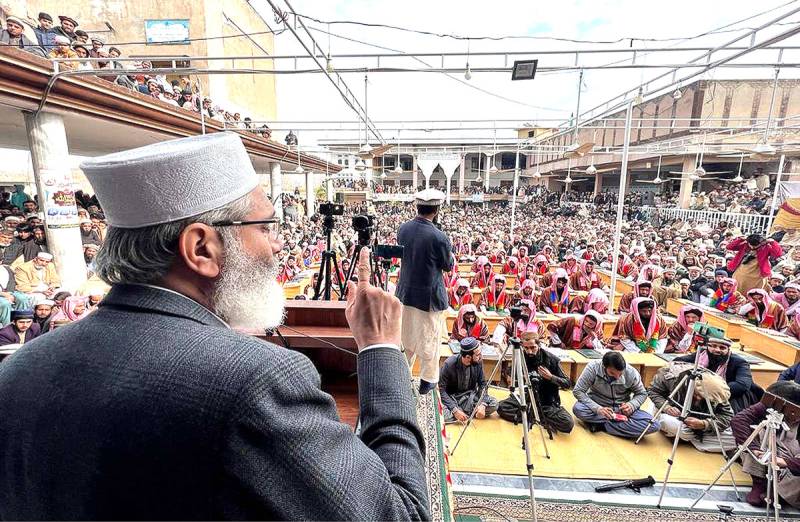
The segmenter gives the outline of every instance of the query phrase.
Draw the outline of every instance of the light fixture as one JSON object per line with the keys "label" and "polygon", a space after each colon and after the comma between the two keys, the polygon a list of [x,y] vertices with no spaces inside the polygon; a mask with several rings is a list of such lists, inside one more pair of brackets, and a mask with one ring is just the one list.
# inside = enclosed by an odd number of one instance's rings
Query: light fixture
{"label": "light fixture", "polygon": [[672,94],[672,98],[676,101],[680,99],[682,96],[682,92],[678,87]]}
{"label": "light fixture", "polygon": [[538,179],[542,177],[542,176],[541,172],[537,169],[533,174],[533,178]]}
{"label": "light fixture", "polygon": [[354,167],[356,171],[362,171],[366,170],[367,166],[363,160],[359,158]]}
{"label": "light fixture", "polygon": [[488,170],[489,173],[493,174],[497,173],[499,169],[493,164]]}
{"label": "light fixture", "polygon": [[399,163],[395,166],[395,167],[392,172],[395,174],[399,174],[398,175],[403,173],[403,170]]}
{"label": "light fixture", "polygon": [[472,76],[471,70],[469,64],[469,62],[466,63],[466,68],[465,72],[464,77],[466,80],[471,80]]}
{"label": "light fixture", "polygon": [[380,176],[381,179],[385,179],[387,176],[388,175],[384,172],[382,172]]}
{"label": "light fixture", "polygon": [[334,68],[332,60],[332,59],[329,54],[326,58],[326,70],[329,74],[334,72]]}
{"label": "light fixture", "polygon": [[474,181],[478,183],[482,183],[483,181],[480,175],[478,175],[478,176]]}
{"label": "light fixture", "polygon": [[299,165],[294,169],[294,173],[297,174],[302,174],[305,172],[302,166],[300,165]]}
{"label": "light fixture", "polygon": [[585,173],[589,175],[593,175],[597,173],[597,170],[593,163],[586,169]]}

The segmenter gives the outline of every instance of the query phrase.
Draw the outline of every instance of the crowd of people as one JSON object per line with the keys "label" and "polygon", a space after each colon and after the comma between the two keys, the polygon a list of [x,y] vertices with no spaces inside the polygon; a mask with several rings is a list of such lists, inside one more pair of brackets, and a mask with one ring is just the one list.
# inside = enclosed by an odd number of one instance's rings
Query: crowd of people
{"label": "crowd of people", "polygon": [[[73,295],[69,292],[61,289],[61,282],[54,264],[54,256],[48,247],[42,216],[37,202],[26,193],[22,185],[16,185],[14,191],[0,193],[0,257],[2,264],[0,271],[0,346],[24,344],[59,327],[81,319],[96,309],[104,294],[102,286],[81,288],[81,295]],[[96,199],[79,191],[75,193],[79,208],[80,230],[84,258],[89,276],[93,273],[94,259],[102,244],[106,233],[105,218]]]}
{"label": "crowd of people", "polygon": [[[119,47],[113,45],[100,33],[91,34],[81,29],[79,21],[67,15],[58,15],[58,26],[49,13],[39,12],[36,22],[11,14],[6,17],[6,28],[0,28],[0,45],[9,45],[41,57],[66,60],[59,63],[60,70],[97,71],[96,76],[113,82],[126,88],[157,99],[165,103],[197,113],[204,113],[205,117],[226,123],[228,127],[251,131],[268,138],[272,135],[268,125],[255,126],[249,116],[242,116],[240,112],[227,109],[207,96],[202,96],[199,84],[187,75],[180,75],[178,79],[169,80],[164,73],[150,73],[154,66],[149,60],[119,61],[123,54]],[[117,71],[131,68],[136,69],[136,73]]]}

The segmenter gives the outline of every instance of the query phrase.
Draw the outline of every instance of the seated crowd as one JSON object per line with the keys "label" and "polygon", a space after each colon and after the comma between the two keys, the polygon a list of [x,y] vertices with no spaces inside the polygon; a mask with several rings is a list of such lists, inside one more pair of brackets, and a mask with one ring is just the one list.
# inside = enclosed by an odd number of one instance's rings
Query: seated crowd
{"label": "seated crowd", "polygon": [[[25,193],[22,185],[16,185],[14,193],[0,192],[0,257],[2,264],[0,271],[0,346],[23,344],[56,328],[81,319],[96,309],[104,293],[90,286],[81,289],[81,295],[74,295],[61,289],[61,282],[55,268],[55,260],[48,247],[41,214],[36,201]],[[87,273],[93,275],[94,258],[102,244],[106,231],[105,218],[95,198],[78,191],[74,194],[79,205],[80,230]]]}

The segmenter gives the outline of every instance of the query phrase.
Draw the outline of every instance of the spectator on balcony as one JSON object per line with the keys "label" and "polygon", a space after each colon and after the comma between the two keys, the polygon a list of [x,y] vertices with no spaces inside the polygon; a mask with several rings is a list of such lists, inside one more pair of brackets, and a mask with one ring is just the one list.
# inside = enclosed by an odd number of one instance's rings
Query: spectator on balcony
{"label": "spectator on balcony", "polygon": [[[121,51],[115,47],[109,47],[108,54],[111,59],[110,64],[110,68],[115,69],[124,69],[127,67],[114,59],[121,57]],[[136,90],[136,84],[127,74],[118,74],[113,82],[121,86],[132,90]]]}
{"label": "spectator on balcony", "polygon": [[161,93],[159,99],[162,101],[176,107],[180,107],[179,106],[176,100],[176,95],[170,90],[166,90]]}
{"label": "spectator on balcony", "polygon": [[56,46],[54,38],[57,34],[53,26],[53,20],[50,14],[41,11],[38,16],[39,25],[33,29],[39,43],[43,50],[43,55],[45,55]]}
{"label": "spectator on balcony", "polygon": [[[59,34],[55,39],[56,47],[49,52],[48,57],[52,59],[79,58],[77,54],[70,46],[71,42],[69,38]],[[73,70],[79,68],[79,62],[72,60],[59,63],[59,67],[63,69]]]}
{"label": "spectator on balcony", "polygon": [[100,37],[94,35],[91,39],[91,48],[89,51],[89,55],[94,58],[101,57],[99,53],[102,49],[105,44],[104,40]]}
{"label": "spectator on balcony", "polygon": [[[75,41],[84,44],[89,45],[89,38],[88,33],[82,30],[76,30],[75,33],[76,37]],[[88,47],[87,50],[88,52]]]}
{"label": "spectator on balcony", "polygon": [[286,135],[285,140],[286,145],[291,146],[296,146],[298,145],[298,141],[297,137],[293,132],[293,130],[290,130],[288,134]]}
{"label": "spectator on balcony", "polygon": [[77,40],[77,35],[75,30],[79,24],[73,18],[64,15],[60,15],[59,18],[61,25],[56,27],[55,30],[57,34],[65,37],[69,40],[68,44],[75,40]]}
{"label": "spectator on balcony", "polygon": [[25,27],[24,23],[20,18],[13,16],[9,16],[6,20],[7,24],[6,29],[0,32],[0,45],[6,45],[15,47],[38,56],[44,57],[44,52],[37,42],[34,42],[24,35]]}
{"label": "spectator on balcony", "polygon": [[77,70],[95,70],[90,61],[81,60],[89,57],[89,51],[88,47],[84,44],[79,42],[74,42],[71,46],[79,58]]}

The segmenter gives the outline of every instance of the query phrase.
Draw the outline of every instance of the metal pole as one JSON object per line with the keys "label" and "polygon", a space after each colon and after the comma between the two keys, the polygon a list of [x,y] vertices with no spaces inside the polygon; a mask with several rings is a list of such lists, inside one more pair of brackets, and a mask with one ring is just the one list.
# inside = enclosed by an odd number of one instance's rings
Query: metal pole
{"label": "metal pole", "polygon": [[770,210],[770,214],[766,232],[764,233],[769,233],[772,227],[777,201],[779,189],[781,181],[782,173],[784,166],[785,158],[785,154],[781,154],[779,164],[775,186],[772,200]]}
{"label": "metal pole", "polygon": [[613,311],[615,293],[618,275],[618,257],[620,245],[621,230],[627,174],[628,166],[633,100],[629,100],[627,105],[626,112],[626,118],[620,179],[614,240],[611,281],[610,294],[609,299]]}
{"label": "metal pole", "polygon": [[772,92],[768,114],[767,118],[767,122],[765,127],[763,139],[765,144],[767,142],[769,133],[771,125],[772,115],[773,110],[776,96],[778,80],[780,71],[780,67],[775,67],[775,75],[773,83]]}
{"label": "metal pole", "polygon": [[205,117],[204,113],[203,104],[202,87],[200,81],[197,82],[198,88],[198,97],[201,121],[201,132],[204,136],[206,133]]}
{"label": "metal pole", "polygon": [[580,112],[581,88],[583,81],[584,70],[582,68],[579,73],[579,77],[577,99],[577,103],[574,122],[574,143],[577,143],[578,135],[578,121]]}
{"label": "metal pole", "polygon": [[520,152],[519,145],[516,152],[515,165],[514,177],[513,186],[512,203],[511,218],[511,227],[510,231],[512,246],[514,240],[515,218],[515,213],[517,196],[519,175],[519,170]]}

